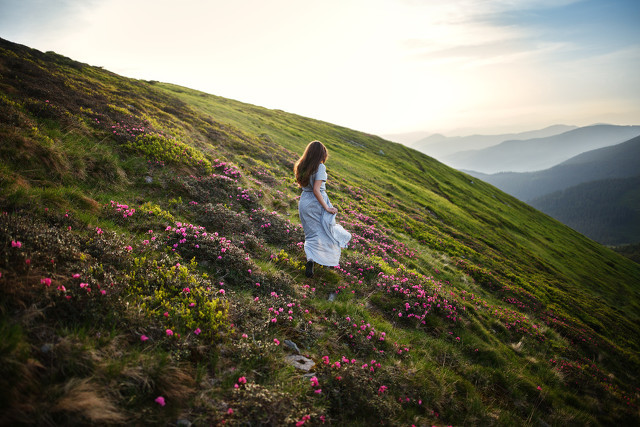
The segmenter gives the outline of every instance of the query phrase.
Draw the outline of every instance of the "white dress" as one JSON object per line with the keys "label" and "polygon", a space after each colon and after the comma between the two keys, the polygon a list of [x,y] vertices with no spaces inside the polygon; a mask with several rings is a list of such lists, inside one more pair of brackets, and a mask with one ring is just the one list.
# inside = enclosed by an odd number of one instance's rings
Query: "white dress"
{"label": "white dress", "polygon": [[313,183],[318,180],[323,181],[320,188],[323,199],[328,206],[332,207],[326,192],[325,185],[327,178],[326,168],[324,164],[320,164],[317,170],[310,178],[310,184],[303,188],[299,204],[299,214],[305,235],[304,247],[307,259],[324,266],[339,266],[341,248],[346,248],[348,243],[351,238],[351,234],[335,221],[336,215],[326,212],[313,193]]}

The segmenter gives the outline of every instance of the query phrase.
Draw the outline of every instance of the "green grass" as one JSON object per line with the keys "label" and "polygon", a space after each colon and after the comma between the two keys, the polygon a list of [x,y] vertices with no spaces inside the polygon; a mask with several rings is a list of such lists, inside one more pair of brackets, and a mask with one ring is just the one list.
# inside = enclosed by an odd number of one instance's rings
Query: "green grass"
{"label": "green grass", "polygon": [[[23,70],[0,81],[0,204],[7,213],[0,218],[0,360],[6,371],[0,382],[7,421],[17,423],[172,423],[181,418],[200,424],[294,424],[308,415],[310,424],[371,425],[381,422],[394,425],[629,424],[638,423],[637,373],[640,369],[640,266],[494,188],[408,148],[367,134],[277,110],[270,110],[168,84],[132,80],[49,53],[45,54],[1,41],[0,68]],[[309,141],[322,140],[330,150],[328,191],[345,227],[355,235],[350,249],[344,251],[340,269],[317,268],[314,279],[304,277],[304,262],[292,165]],[[314,361],[318,386],[285,363],[287,338]],[[166,407],[153,402],[159,395],[166,399]]]}

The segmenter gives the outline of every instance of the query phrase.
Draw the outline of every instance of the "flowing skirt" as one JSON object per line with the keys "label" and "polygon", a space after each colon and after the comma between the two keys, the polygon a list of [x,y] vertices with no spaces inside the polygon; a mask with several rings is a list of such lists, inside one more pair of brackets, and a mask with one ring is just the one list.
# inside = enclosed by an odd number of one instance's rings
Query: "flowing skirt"
{"label": "flowing skirt", "polygon": [[[346,248],[348,243],[351,238],[351,234],[335,221],[336,214],[331,214],[325,211],[320,204],[313,193],[308,191],[303,191],[299,204],[299,212],[301,223],[303,227],[305,235],[305,240],[304,247],[307,259],[324,266],[338,266],[340,260],[341,248]],[[326,192],[320,192],[328,206],[332,207]]]}

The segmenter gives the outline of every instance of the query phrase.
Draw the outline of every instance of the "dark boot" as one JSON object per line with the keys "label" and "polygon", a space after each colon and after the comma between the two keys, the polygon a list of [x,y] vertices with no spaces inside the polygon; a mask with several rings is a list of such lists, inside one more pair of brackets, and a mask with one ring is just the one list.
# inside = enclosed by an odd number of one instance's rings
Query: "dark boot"
{"label": "dark boot", "polygon": [[306,264],[305,273],[306,277],[310,278],[313,277],[314,273],[313,269],[314,267],[314,263],[312,260],[308,260]]}

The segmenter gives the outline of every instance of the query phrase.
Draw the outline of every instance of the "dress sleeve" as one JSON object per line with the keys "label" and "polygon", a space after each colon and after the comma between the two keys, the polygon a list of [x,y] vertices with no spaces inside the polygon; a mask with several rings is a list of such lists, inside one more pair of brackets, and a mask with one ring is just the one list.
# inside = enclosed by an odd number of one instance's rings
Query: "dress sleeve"
{"label": "dress sleeve", "polygon": [[328,175],[327,177],[326,167],[325,165],[321,163],[318,167],[317,171],[315,174],[314,180],[318,180],[327,181]]}

